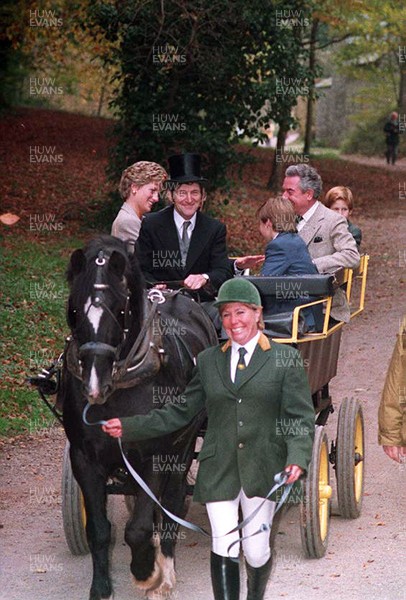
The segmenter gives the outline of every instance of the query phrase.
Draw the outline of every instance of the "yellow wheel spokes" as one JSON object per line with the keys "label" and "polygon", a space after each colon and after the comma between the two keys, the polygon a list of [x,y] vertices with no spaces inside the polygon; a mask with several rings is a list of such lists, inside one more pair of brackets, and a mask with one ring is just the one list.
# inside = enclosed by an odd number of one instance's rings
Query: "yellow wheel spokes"
{"label": "yellow wheel spokes", "polygon": [[354,471],[355,497],[357,502],[359,502],[361,496],[363,484],[363,463],[364,449],[363,430],[362,425],[361,416],[358,411],[356,418],[355,430],[354,443]]}
{"label": "yellow wheel spokes", "polygon": [[86,511],[84,500],[82,492],[80,492],[80,508],[83,525],[84,529],[86,529],[87,520],[87,516]]}
{"label": "yellow wheel spokes", "polygon": [[326,443],[323,443],[320,448],[319,477],[319,513],[320,533],[321,541],[325,540],[328,532],[329,518],[329,500],[332,494],[332,490],[329,484],[328,448]]}

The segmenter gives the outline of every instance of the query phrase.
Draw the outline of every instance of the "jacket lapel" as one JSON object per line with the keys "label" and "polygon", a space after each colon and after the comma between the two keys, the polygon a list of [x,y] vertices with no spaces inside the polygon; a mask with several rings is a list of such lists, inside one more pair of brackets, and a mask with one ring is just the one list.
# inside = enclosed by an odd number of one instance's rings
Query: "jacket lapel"
{"label": "jacket lapel", "polygon": [[305,223],[305,224],[299,233],[300,236],[306,244],[308,246],[316,235],[321,226],[321,222],[323,221],[324,217],[319,214],[318,207],[315,212],[312,216],[309,221]]}
{"label": "jacket lapel", "polygon": [[191,236],[186,262],[186,272],[189,272],[197,259],[201,256],[206,245],[208,240],[207,229],[205,232],[205,228],[204,219],[200,211],[196,214],[196,221],[194,229]]}
{"label": "jacket lapel", "polygon": [[169,207],[161,212],[163,218],[162,218],[159,224],[160,233],[159,234],[159,238],[162,243],[162,247],[166,249],[174,250],[178,250],[180,252],[178,235],[177,232],[173,214],[173,207]]}
{"label": "jacket lapel", "polygon": [[249,363],[245,370],[240,374],[238,386],[231,381],[230,372],[231,348],[231,343],[229,339],[222,347],[221,350],[217,355],[217,365],[218,371],[225,387],[230,390],[233,394],[249,381],[264,365],[267,361],[268,357],[268,351],[270,350],[271,346],[269,339],[263,334],[261,334],[253,354]]}
{"label": "jacket lapel", "polygon": [[270,348],[270,343],[268,339],[264,334],[261,334],[253,354],[250,361],[248,365],[242,372],[239,376],[239,384],[237,385],[233,384],[235,389],[239,389],[248,382],[251,378],[255,376],[258,371],[264,366],[268,359],[268,352]]}
{"label": "jacket lapel", "polygon": [[236,390],[235,386],[231,380],[230,373],[231,346],[232,344],[228,341],[221,347],[221,351],[217,353],[216,358],[216,367],[218,371],[220,377],[225,388],[226,388],[234,395]]}

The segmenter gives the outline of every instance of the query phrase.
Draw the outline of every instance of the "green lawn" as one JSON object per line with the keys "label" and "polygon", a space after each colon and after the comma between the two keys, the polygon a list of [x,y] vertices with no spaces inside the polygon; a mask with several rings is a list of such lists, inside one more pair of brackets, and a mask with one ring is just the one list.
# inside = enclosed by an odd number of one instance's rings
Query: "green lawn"
{"label": "green lawn", "polygon": [[24,381],[28,376],[38,373],[42,367],[48,366],[62,351],[68,330],[65,320],[65,305],[67,297],[67,284],[63,278],[71,251],[84,243],[65,235],[48,235],[28,242],[19,235],[8,239],[2,251],[1,271],[2,291],[0,310],[2,342],[0,389],[0,436],[9,436],[25,432],[33,432],[39,429],[52,426],[54,418],[47,407],[43,403],[36,390],[29,387]]}

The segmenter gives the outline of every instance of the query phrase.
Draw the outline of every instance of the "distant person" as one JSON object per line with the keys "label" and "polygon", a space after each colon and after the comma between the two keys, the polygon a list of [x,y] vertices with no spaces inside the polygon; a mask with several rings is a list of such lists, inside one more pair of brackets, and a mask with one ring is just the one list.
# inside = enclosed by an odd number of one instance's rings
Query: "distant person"
{"label": "distant person", "polygon": [[[319,273],[329,273],[333,272],[341,267],[354,268],[358,267],[360,259],[355,240],[348,230],[347,220],[325,206],[319,201],[322,189],[322,180],[316,169],[306,164],[290,165],[286,170],[283,185],[283,197],[288,199],[293,205],[299,220],[297,227],[299,234],[306,244],[313,261]],[[350,318],[350,309],[344,291],[339,288],[334,295],[331,311],[331,316],[333,320],[348,322]]]}
{"label": "distant person", "polygon": [[347,221],[349,231],[356,241],[357,247],[359,250],[362,240],[362,233],[359,227],[350,222],[349,218],[353,210],[353,196],[351,191],[348,187],[342,186],[337,186],[330,189],[326,194],[324,202],[324,205],[344,217]]}
{"label": "distant person", "polygon": [[386,377],[378,413],[378,443],[383,446],[384,452],[393,460],[400,463],[406,463],[406,314],[399,331]]}
{"label": "distant person", "polygon": [[386,157],[387,163],[395,165],[398,156],[399,136],[400,132],[399,128],[398,113],[394,111],[391,114],[390,119],[386,123],[383,130],[386,135]]}
{"label": "distant person", "polygon": [[135,163],[127,168],[123,171],[119,186],[119,191],[124,202],[112,225],[111,234],[125,242],[130,253],[134,253],[134,247],[135,243],[138,238],[142,219],[145,214],[151,211],[155,203],[158,202],[162,184],[168,176],[164,168],[155,162],[141,161]]}

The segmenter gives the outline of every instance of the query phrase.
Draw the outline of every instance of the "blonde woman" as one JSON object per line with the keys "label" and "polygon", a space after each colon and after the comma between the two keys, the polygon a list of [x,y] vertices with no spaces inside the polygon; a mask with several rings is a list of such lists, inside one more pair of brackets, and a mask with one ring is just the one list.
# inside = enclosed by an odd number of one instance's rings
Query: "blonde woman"
{"label": "blonde woman", "polygon": [[162,185],[168,176],[165,169],[155,162],[141,161],[130,166],[123,171],[119,186],[119,191],[124,202],[112,225],[111,234],[127,243],[128,252],[133,253],[136,240],[138,239],[143,216],[151,211],[154,205],[158,200]]}

